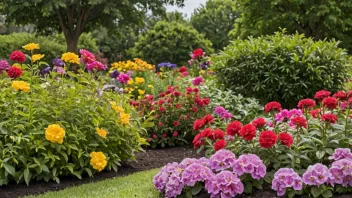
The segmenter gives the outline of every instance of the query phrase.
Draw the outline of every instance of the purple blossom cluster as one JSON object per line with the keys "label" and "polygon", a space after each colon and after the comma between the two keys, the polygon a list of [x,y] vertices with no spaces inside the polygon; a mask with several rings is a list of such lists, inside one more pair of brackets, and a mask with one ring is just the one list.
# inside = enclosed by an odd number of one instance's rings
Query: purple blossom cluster
{"label": "purple blossom cluster", "polygon": [[329,178],[329,169],[324,165],[320,163],[318,163],[314,165],[310,165],[302,177],[303,178],[303,182],[307,185],[315,186],[319,186],[327,182]]}
{"label": "purple blossom cluster", "polygon": [[235,163],[236,159],[235,154],[232,152],[228,150],[223,149],[218,151],[213,155],[211,156],[209,160],[210,168],[211,168],[216,171],[221,171],[229,169],[233,167]]}
{"label": "purple blossom cluster", "polygon": [[207,181],[211,179],[212,178],[214,173],[209,168],[198,163],[194,163],[185,168],[182,174],[182,182],[186,185],[191,187],[195,185],[197,181],[198,182]]}
{"label": "purple blossom cluster", "polygon": [[230,119],[232,118],[232,114],[230,113],[224,108],[220,106],[217,106],[214,111],[214,114],[218,115],[220,118],[225,119]]}
{"label": "purple blossom cluster", "polygon": [[285,194],[286,190],[286,188],[292,188],[295,190],[301,190],[302,188],[302,178],[291,168],[281,168],[275,173],[274,178],[272,181],[272,189],[276,191],[278,196],[282,196]]}
{"label": "purple blossom cluster", "polygon": [[290,120],[295,117],[300,116],[302,115],[302,111],[299,109],[290,109],[292,110],[283,109],[282,111],[276,114],[275,115],[275,120],[277,123],[282,122],[286,122]]}
{"label": "purple blossom cluster", "polygon": [[9,63],[5,60],[1,60],[0,63],[0,72],[3,70],[8,70],[10,67]]}
{"label": "purple blossom cluster", "polygon": [[181,194],[184,187],[184,185],[182,181],[181,180],[181,174],[183,170],[178,164],[179,163],[173,162],[175,163],[170,163],[165,166],[161,170],[158,174],[154,176],[153,181],[155,188],[161,192],[165,193],[166,198],[167,197],[175,197]]}
{"label": "purple blossom cluster", "polygon": [[175,64],[173,64],[169,62],[162,62],[164,63],[159,63],[158,66],[159,68],[163,67],[168,68],[175,68],[178,66]]}
{"label": "purple blossom cluster", "polygon": [[263,162],[257,155],[252,154],[248,154],[246,155],[241,155],[235,162],[233,166],[233,172],[240,176],[246,173],[251,174],[251,175],[253,178],[258,180],[262,178],[266,175],[266,167]]}
{"label": "purple blossom cluster", "polygon": [[337,148],[333,154],[333,155],[328,158],[331,160],[332,160],[336,161],[342,159],[347,159],[345,158],[352,160],[352,154],[350,150],[351,149],[345,148]]}
{"label": "purple blossom cluster", "polygon": [[219,197],[224,198],[230,198],[234,197],[238,194],[242,194],[244,190],[244,185],[236,175],[229,171],[222,171],[214,176],[212,179],[205,182],[205,187],[207,190],[210,195],[211,193],[211,198],[215,198]]}
{"label": "purple blossom cluster", "polygon": [[335,185],[333,184],[339,184],[346,188],[349,184],[349,186],[352,187],[352,160],[345,158],[346,159],[341,159],[334,162],[333,162],[331,167],[329,170],[329,179],[328,183],[333,186]]}

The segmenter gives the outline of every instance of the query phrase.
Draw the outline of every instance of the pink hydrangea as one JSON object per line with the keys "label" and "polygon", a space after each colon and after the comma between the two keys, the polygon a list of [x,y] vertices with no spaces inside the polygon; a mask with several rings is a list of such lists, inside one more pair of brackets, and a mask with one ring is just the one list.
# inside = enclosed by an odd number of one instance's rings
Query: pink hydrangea
{"label": "pink hydrangea", "polygon": [[332,160],[336,161],[342,159],[347,159],[352,160],[352,154],[349,148],[337,148],[333,154],[333,155],[328,158],[331,160]]}
{"label": "pink hydrangea", "polygon": [[244,155],[241,155],[235,162],[233,167],[233,171],[238,175],[240,176],[246,173],[250,174],[253,178],[258,180],[262,178],[266,175],[266,167],[263,163],[263,162],[257,155],[253,154],[248,154]]}
{"label": "pink hydrangea", "polygon": [[291,168],[281,168],[274,174],[274,178],[272,181],[272,189],[276,191],[278,196],[283,196],[286,192],[286,188],[292,188],[295,190],[302,190],[302,178]]}
{"label": "pink hydrangea", "polygon": [[307,185],[315,186],[319,186],[323,184],[328,181],[329,177],[329,172],[328,168],[324,165],[320,163],[318,163],[314,165],[310,165],[302,177],[303,178],[303,182]]}
{"label": "pink hydrangea", "polygon": [[235,162],[236,158],[234,153],[228,150],[223,149],[218,151],[213,155],[211,156],[209,160],[210,168],[216,171],[220,171],[225,170],[232,168]]}
{"label": "pink hydrangea", "polygon": [[349,186],[352,187],[352,161],[348,159],[344,158],[346,159],[341,159],[334,162],[333,162],[331,167],[329,170],[329,178],[328,183],[333,186],[335,185],[333,184],[339,184],[346,188],[349,184]]}
{"label": "pink hydrangea", "polygon": [[182,173],[182,182],[185,183],[183,184],[191,187],[193,186],[198,182],[206,181],[213,177],[214,174],[213,173],[209,168],[198,163],[194,163],[186,167]]}
{"label": "pink hydrangea", "polygon": [[223,171],[213,176],[213,178],[212,179],[205,182],[205,189],[210,193],[212,198],[215,197],[230,198],[234,197],[239,194],[242,194],[244,190],[244,186],[243,184],[237,176],[233,173],[229,171]]}

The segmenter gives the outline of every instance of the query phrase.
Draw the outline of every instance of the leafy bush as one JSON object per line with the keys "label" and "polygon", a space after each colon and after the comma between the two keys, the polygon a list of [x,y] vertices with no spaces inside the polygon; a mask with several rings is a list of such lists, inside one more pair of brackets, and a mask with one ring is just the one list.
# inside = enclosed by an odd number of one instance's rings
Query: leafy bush
{"label": "leafy bush", "polygon": [[[0,76],[1,93],[0,108],[2,115],[0,119],[0,175],[0,186],[5,185],[12,181],[30,183],[31,180],[54,180],[59,183],[59,176],[73,175],[79,178],[84,174],[91,176],[95,173],[105,168],[117,171],[120,162],[134,157],[134,152],[140,149],[141,144],[146,143],[139,136],[145,130],[139,116],[128,103],[128,99],[124,96],[109,92],[98,94],[105,83],[105,77],[97,73],[91,74],[85,73],[79,70],[77,74],[70,72],[63,74],[56,72],[44,74],[40,77],[38,68],[45,63],[37,61],[33,64],[18,64],[7,71],[8,75],[16,75],[12,81],[3,70]],[[22,76],[12,71],[24,70]],[[18,69],[19,65],[23,69]]]}
{"label": "leafy bush", "polygon": [[314,41],[310,38],[306,38],[302,35],[284,35],[284,33],[279,32],[274,35],[256,38],[250,38],[247,40],[235,40],[218,55],[214,57],[214,69],[218,77],[220,83],[232,90],[247,97],[254,97],[258,99],[263,103],[274,100],[281,102],[285,106],[293,106],[302,98],[310,97],[318,90],[325,89],[336,91],[342,87],[347,78],[347,72],[349,68],[348,57],[346,51],[337,47],[338,42],[334,41]]}
{"label": "leafy bush", "polygon": [[141,58],[151,63],[156,64],[163,62],[170,62],[175,63],[180,66],[186,63],[189,58],[189,55],[192,50],[198,48],[202,48],[209,53],[213,53],[212,45],[210,41],[205,39],[203,35],[198,32],[193,28],[180,23],[174,21],[172,22],[159,21],[152,30],[147,31],[145,35],[139,37],[138,42],[134,45],[136,46],[129,51],[131,52],[133,57]]}

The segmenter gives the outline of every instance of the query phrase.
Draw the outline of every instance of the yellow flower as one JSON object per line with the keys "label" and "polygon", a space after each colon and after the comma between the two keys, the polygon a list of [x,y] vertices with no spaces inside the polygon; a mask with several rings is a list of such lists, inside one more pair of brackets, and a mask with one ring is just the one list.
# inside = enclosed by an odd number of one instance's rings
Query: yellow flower
{"label": "yellow flower", "polygon": [[90,160],[90,165],[95,169],[99,171],[99,172],[103,170],[107,164],[107,161],[105,155],[101,152],[92,152],[90,155],[91,159]]}
{"label": "yellow flower", "polygon": [[25,92],[29,92],[30,90],[30,84],[26,82],[22,81],[13,81],[11,85],[12,87],[13,88],[18,91],[19,90],[21,90]]}
{"label": "yellow flower", "polygon": [[79,64],[79,60],[80,62],[78,55],[75,55],[77,54],[71,52],[67,52],[67,53],[62,54],[61,60],[63,60],[65,62]]}
{"label": "yellow flower", "polygon": [[97,132],[99,136],[105,139],[107,138],[107,136],[108,132],[106,130],[98,128],[96,128],[96,132]]}
{"label": "yellow flower", "polygon": [[111,101],[110,103],[112,107],[112,109],[113,109],[117,112],[121,113],[125,111],[124,110],[123,107],[117,105],[116,102]]}
{"label": "yellow flower", "polygon": [[40,49],[39,44],[31,43],[28,44],[24,46],[22,46],[22,48],[28,51],[31,51],[35,49]]}
{"label": "yellow flower", "polygon": [[63,144],[63,139],[65,136],[65,131],[60,125],[56,124],[53,124],[49,125],[45,132],[45,138],[49,141],[53,143]]}
{"label": "yellow flower", "polygon": [[148,88],[153,89],[154,88],[153,85],[148,85]]}
{"label": "yellow flower", "polygon": [[205,72],[206,71],[202,70],[198,73],[200,74],[204,74]]}
{"label": "yellow flower", "polygon": [[131,78],[130,81],[129,79],[127,83],[130,85],[133,85],[134,83],[134,82]]}
{"label": "yellow flower", "polygon": [[144,95],[145,94],[145,90],[140,90],[139,88],[138,92],[140,95]]}
{"label": "yellow flower", "polygon": [[130,115],[122,112],[120,113],[121,121],[123,124],[129,124],[130,122],[129,123]]}
{"label": "yellow flower", "polygon": [[42,54],[35,54],[33,55],[32,56],[32,61],[35,62],[43,58],[45,56]]}
{"label": "yellow flower", "polygon": [[14,140],[14,136],[10,136],[10,139],[13,140]]}
{"label": "yellow flower", "polygon": [[136,84],[141,84],[145,82],[144,78],[141,78],[137,77],[135,78]]}

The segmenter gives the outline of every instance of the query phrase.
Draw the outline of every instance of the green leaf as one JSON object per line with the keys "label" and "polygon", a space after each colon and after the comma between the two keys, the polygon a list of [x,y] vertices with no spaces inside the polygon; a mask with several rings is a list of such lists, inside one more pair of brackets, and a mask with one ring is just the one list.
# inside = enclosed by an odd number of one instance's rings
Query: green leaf
{"label": "green leaf", "polygon": [[250,182],[245,182],[244,188],[245,186],[244,192],[249,194],[252,193],[252,188],[253,190],[252,183]]}
{"label": "green leaf", "polygon": [[201,191],[202,187],[203,186],[199,183],[195,183],[197,184],[193,187],[192,188],[192,195],[196,195]]}
{"label": "green leaf", "polygon": [[325,151],[318,151],[317,150],[316,155],[318,159],[322,159],[324,157],[325,153]]}
{"label": "green leaf", "polygon": [[31,173],[27,167],[24,171],[24,179],[26,184],[29,185],[31,177]]}
{"label": "green leaf", "polygon": [[329,190],[325,190],[322,194],[324,198],[329,198],[333,196],[332,192]]}
{"label": "green leaf", "polygon": [[15,177],[15,168],[11,165],[7,163],[3,163],[5,170],[13,176]]}
{"label": "green leaf", "polygon": [[318,187],[312,187],[311,190],[312,195],[315,197],[320,197],[318,196],[322,193],[321,192]]}

